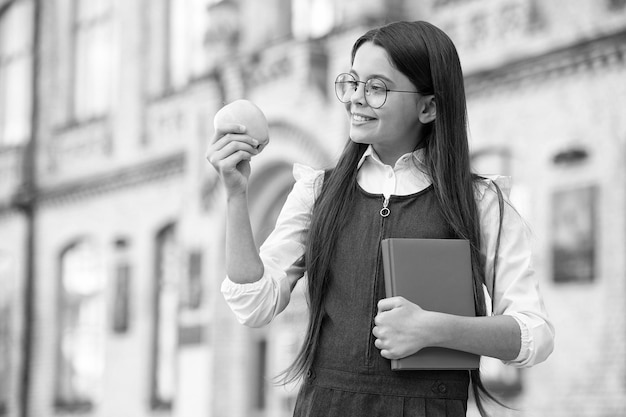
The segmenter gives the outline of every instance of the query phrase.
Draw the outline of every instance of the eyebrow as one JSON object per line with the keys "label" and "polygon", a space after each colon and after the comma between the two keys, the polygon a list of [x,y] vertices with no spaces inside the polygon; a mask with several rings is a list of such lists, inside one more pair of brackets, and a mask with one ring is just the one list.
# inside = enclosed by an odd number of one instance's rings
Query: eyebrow
{"label": "eyebrow", "polygon": [[[395,85],[395,83],[393,80],[386,76],[382,74],[371,74],[368,78],[368,79],[373,78],[378,78],[391,84]],[[360,78],[355,70],[351,69],[350,72],[352,74]]]}

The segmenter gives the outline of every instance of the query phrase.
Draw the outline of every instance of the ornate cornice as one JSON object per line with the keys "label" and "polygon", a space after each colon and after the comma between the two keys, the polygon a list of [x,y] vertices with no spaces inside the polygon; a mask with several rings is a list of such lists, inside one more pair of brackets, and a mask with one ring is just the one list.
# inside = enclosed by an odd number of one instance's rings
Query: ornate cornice
{"label": "ornate cornice", "polygon": [[86,198],[100,195],[121,189],[144,184],[183,174],[185,166],[185,154],[181,152],[176,154],[129,167],[120,169],[115,172],[78,180],[60,185],[41,189],[38,194],[38,201],[41,205],[62,204]]}
{"label": "ornate cornice", "polygon": [[617,33],[582,41],[539,55],[529,57],[506,63],[498,67],[466,74],[465,79],[466,90],[468,96],[476,96],[491,92],[502,87],[509,88],[514,88],[528,81],[551,79],[568,74],[580,72],[594,71],[618,64],[623,65],[626,54],[626,29]]}

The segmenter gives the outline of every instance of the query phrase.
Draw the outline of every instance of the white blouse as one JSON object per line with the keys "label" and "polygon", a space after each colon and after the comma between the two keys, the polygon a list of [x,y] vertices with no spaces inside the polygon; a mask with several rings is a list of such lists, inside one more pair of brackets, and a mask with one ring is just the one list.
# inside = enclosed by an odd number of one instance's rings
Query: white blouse
{"label": "white blouse", "polygon": [[[523,220],[510,203],[507,196],[510,185],[507,177],[493,177],[478,184],[476,196],[480,219],[482,246],[481,251],[485,258],[486,294],[494,298],[494,314],[512,316],[521,328],[521,349],[516,359],[505,363],[518,367],[530,367],[545,360],[553,350],[554,338],[554,328],[548,317],[531,263],[532,255],[529,231]],[[264,266],[264,274],[259,281],[247,284],[237,284],[226,278],[222,284],[221,290],[228,304],[240,322],[251,327],[259,327],[267,324],[288,305],[292,291],[298,280],[304,276],[305,269],[294,264],[304,254],[306,237],[313,205],[322,185],[323,171],[296,164],[294,168],[295,184],[277,220],[275,229],[260,248],[260,256]],[[431,184],[429,177],[421,167],[422,152],[418,151],[402,156],[393,167],[383,164],[370,145],[360,161],[357,182],[366,192],[386,195],[406,195],[418,192]],[[504,190],[504,212],[501,239],[497,266],[495,294],[491,294],[495,248],[499,222],[499,205],[495,189],[490,185],[493,180]],[[491,309],[490,300],[487,308]]]}

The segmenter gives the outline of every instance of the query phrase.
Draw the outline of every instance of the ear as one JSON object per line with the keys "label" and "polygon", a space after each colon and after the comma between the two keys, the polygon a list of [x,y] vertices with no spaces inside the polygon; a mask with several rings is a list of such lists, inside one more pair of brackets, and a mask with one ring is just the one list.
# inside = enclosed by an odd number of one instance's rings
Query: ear
{"label": "ear", "polygon": [[429,95],[422,98],[420,108],[419,119],[421,123],[426,124],[433,122],[436,118],[436,104],[434,95]]}

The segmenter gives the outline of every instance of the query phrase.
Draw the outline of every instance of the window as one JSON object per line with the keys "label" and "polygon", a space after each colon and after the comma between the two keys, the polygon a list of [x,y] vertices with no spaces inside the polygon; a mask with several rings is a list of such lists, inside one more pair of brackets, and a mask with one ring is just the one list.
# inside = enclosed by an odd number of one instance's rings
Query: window
{"label": "window", "polygon": [[254,406],[256,410],[264,410],[266,407],[266,393],[267,389],[266,385],[267,377],[266,375],[267,371],[267,340],[263,338],[256,342],[255,350],[255,362],[256,362],[254,379],[255,385]]}
{"label": "window", "polygon": [[105,318],[106,311],[105,288],[105,280],[92,245],[85,240],[73,245],[63,252],[60,259],[59,318],[57,354],[58,354],[56,380],[56,408],[75,410],[90,410],[98,400],[101,392],[104,366]]}
{"label": "window", "polygon": [[112,0],[75,0],[75,5],[73,32],[74,39],[73,60],[73,90],[72,113],[75,119],[79,121],[99,118],[105,116],[111,107],[114,68],[113,61],[113,41]]}
{"label": "window", "polygon": [[334,28],[335,22],[335,7],[337,6],[332,0],[293,0],[292,5],[292,31],[295,37],[300,39],[317,38],[321,37],[327,34]]}
{"label": "window", "polygon": [[181,307],[190,310],[197,310],[202,306],[203,296],[202,273],[202,251],[194,251],[189,254],[186,279],[181,284]]}
{"label": "window", "polygon": [[129,329],[130,321],[130,303],[131,271],[132,271],[128,254],[128,241],[124,239],[119,239],[115,241],[116,257],[114,268],[114,289],[113,312],[113,332],[120,334],[126,333]]}
{"label": "window", "polygon": [[202,76],[207,70],[209,59],[205,44],[209,26],[209,8],[216,0],[161,0],[154,2],[149,11],[150,39],[151,43],[150,50],[149,67],[156,69],[148,74],[148,90],[151,96],[156,96],[181,89],[194,79]]}
{"label": "window", "polygon": [[157,409],[171,409],[174,398],[175,388],[177,344],[179,265],[178,260],[178,252],[175,239],[175,225],[169,225],[161,230],[156,237],[156,248],[155,295],[154,302],[155,308],[154,321],[153,352],[152,408]]}
{"label": "window", "polygon": [[11,3],[0,10],[0,145],[20,145],[29,139],[31,132],[32,95],[32,79],[33,61],[32,50],[34,15],[33,1],[24,0]]}
{"label": "window", "polygon": [[593,282],[595,273],[595,241],[596,237],[595,222],[596,203],[598,198],[597,186],[589,185],[575,187],[568,189],[557,190],[553,193],[552,200],[553,242],[552,246],[553,268],[553,278],[556,283],[577,283]]}
{"label": "window", "polygon": [[[172,86],[177,87],[187,83],[192,80],[200,77],[206,73],[209,60],[208,51],[205,44],[209,26],[209,8],[220,0],[169,0],[176,4],[177,16],[171,15],[171,28],[169,44],[171,52],[169,65],[172,76]],[[178,60],[175,55],[177,51],[183,51],[185,60]]]}
{"label": "window", "polygon": [[116,333],[126,333],[129,329],[130,313],[129,315],[130,299],[130,290],[131,268],[128,263],[123,262],[116,265],[115,276],[115,295],[114,304],[113,327],[113,331]]}
{"label": "window", "polygon": [[167,41],[168,55],[166,65],[169,77],[168,81],[171,87],[175,89],[187,84],[189,78],[190,54],[189,42],[187,29],[188,19],[188,1],[174,0],[169,0],[169,11],[166,24],[169,29]]}

